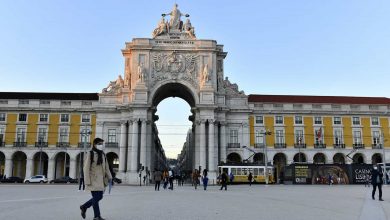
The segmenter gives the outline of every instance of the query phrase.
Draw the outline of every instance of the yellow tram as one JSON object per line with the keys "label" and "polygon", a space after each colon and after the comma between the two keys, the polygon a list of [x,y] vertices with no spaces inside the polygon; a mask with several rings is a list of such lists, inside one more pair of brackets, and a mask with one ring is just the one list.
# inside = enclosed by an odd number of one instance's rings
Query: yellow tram
{"label": "yellow tram", "polygon": [[[225,172],[228,176],[228,181],[230,182],[230,176],[232,173],[234,177],[233,179],[233,183],[249,183],[248,176],[251,171],[253,178],[252,183],[265,183],[265,166],[249,165],[221,165],[223,166],[218,166],[218,169],[220,173]],[[268,173],[268,177],[269,183],[275,183],[274,176],[274,170],[273,166],[269,166],[267,167]]]}

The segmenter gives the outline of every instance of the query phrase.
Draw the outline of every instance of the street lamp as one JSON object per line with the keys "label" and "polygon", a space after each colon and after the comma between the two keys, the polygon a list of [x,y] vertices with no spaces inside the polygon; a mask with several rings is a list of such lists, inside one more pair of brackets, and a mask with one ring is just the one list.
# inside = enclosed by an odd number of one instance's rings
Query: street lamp
{"label": "street lamp", "polygon": [[[86,125],[85,124],[83,131],[81,133],[83,148],[83,154],[84,158],[86,154],[86,149],[88,137],[93,133],[91,131],[87,129]],[[81,153],[80,155],[79,161],[80,167],[79,174],[79,178],[81,178],[81,171],[83,168],[82,164]]]}
{"label": "street lamp", "polygon": [[268,186],[268,165],[267,148],[266,139],[266,135],[270,135],[272,134],[270,130],[269,129],[267,130],[263,130],[262,134],[263,134],[264,151],[265,170],[265,181]]}

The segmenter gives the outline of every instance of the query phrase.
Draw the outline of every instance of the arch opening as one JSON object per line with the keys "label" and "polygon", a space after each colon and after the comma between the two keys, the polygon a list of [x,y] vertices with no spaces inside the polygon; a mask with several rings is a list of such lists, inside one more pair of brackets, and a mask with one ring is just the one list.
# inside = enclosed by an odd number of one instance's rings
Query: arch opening
{"label": "arch opening", "polygon": [[45,175],[47,178],[48,170],[48,156],[45,152],[41,151],[36,153],[35,153],[33,157],[33,175]]}

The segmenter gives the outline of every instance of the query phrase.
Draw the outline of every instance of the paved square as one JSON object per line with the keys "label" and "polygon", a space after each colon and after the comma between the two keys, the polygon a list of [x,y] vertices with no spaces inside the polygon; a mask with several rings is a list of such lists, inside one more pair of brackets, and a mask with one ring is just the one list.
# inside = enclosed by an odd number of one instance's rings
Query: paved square
{"label": "paved square", "polygon": [[[291,220],[320,219],[349,219],[353,220],[370,219],[389,219],[390,213],[390,187],[383,188],[385,202],[373,201],[370,197],[371,188],[355,185],[340,186],[286,185],[255,185],[251,187],[244,185],[228,186],[228,191],[220,191],[218,186],[210,186],[206,192],[201,188],[195,190],[189,185],[181,187],[176,186],[173,191],[160,189],[157,193],[152,186],[143,187],[129,186],[116,186],[110,195],[105,194],[101,206],[102,216],[109,220],[125,220],[129,219],[146,220],[199,219],[203,220],[212,219],[287,219]],[[89,192],[77,192],[77,185],[12,185],[0,184],[1,195],[0,200],[0,219],[22,220],[27,219],[52,220],[76,220],[81,219],[78,206],[90,198]],[[93,219],[93,210],[89,209],[87,213],[87,219]]]}

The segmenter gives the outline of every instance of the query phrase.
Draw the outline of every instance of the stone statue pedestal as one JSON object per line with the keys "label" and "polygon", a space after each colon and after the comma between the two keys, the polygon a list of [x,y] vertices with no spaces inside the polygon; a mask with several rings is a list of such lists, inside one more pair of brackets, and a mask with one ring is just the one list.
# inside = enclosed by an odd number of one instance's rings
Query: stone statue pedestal
{"label": "stone statue pedestal", "polygon": [[148,100],[148,90],[146,86],[145,82],[139,82],[133,90],[132,97],[132,102],[134,103],[143,104],[147,104]]}
{"label": "stone statue pedestal", "polygon": [[211,83],[206,82],[202,87],[200,91],[200,104],[214,104],[214,90],[211,84]]}

